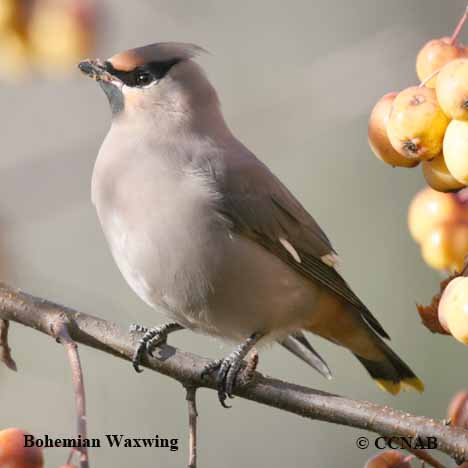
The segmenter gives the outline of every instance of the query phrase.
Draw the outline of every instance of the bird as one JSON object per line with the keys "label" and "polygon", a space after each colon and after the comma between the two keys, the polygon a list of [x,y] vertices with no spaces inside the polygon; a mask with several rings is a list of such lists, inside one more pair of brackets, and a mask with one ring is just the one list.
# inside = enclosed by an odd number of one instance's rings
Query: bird
{"label": "bird", "polygon": [[206,50],[194,44],[175,42],[160,42],[117,53],[107,60],[85,59],[77,65],[83,73],[97,81],[107,97],[111,108],[111,124],[98,153],[92,174],[91,197],[114,260],[127,283],[146,304],[167,314],[170,322],[151,328],[136,326],[133,331],[144,332],[135,349],[133,364],[137,372],[146,352],[150,355],[174,331],[185,329],[222,339],[236,346],[225,358],[211,361],[203,371],[214,375],[221,404],[225,407],[227,397],[232,398],[235,386],[244,377],[245,361],[264,344],[279,343],[327,378],[332,377],[328,365],[310,344],[304,332],[310,332],[351,351],[381,388],[393,394],[408,386],[422,393],[424,384],[384,340],[390,338],[379,322],[353,291],[337,270],[338,257],[329,239],[317,222],[278,177],[233,134],[223,116],[218,95],[197,59]]}

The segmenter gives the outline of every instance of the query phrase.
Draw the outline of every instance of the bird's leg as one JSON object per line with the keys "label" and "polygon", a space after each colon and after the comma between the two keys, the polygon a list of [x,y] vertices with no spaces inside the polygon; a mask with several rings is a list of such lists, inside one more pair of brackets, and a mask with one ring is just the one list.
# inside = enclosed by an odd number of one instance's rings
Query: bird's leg
{"label": "bird's leg", "polygon": [[[230,407],[224,403],[228,395],[232,399],[232,392],[241,368],[243,360],[252,349],[263,336],[263,333],[253,333],[247,340],[242,343],[230,354],[226,358],[209,363],[203,370],[202,375],[203,376],[217,369],[216,381],[218,388],[218,398],[223,407],[228,408]],[[248,374],[253,375],[252,370]]]}
{"label": "bird's leg", "polygon": [[257,367],[259,361],[259,357],[258,353],[254,348],[250,354],[250,355],[246,361],[247,362],[246,367],[244,373],[244,378],[248,381],[252,380],[253,377]]}
{"label": "bird's leg", "polygon": [[138,342],[132,360],[133,367],[138,372],[142,372],[140,365],[145,351],[152,357],[155,348],[160,345],[166,343],[167,337],[169,334],[175,331],[182,330],[184,327],[175,322],[170,322],[156,327],[148,328],[138,325],[131,325],[130,330],[131,333],[137,332],[144,333]]}

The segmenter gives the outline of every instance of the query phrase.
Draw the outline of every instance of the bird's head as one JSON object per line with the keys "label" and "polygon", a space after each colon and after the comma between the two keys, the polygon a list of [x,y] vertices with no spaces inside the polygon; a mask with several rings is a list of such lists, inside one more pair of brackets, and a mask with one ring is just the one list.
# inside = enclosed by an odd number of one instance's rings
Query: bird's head
{"label": "bird's head", "polygon": [[196,56],[205,50],[195,45],[184,43],[163,42],[153,44],[119,53],[104,61],[87,59],[79,63],[79,67],[82,72],[98,82],[108,97],[114,117],[123,114],[134,117],[143,116],[157,117],[163,114],[169,114],[186,116],[192,114],[194,110],[204,109],[218,105],[217,95],[199,65],[192,60]]}

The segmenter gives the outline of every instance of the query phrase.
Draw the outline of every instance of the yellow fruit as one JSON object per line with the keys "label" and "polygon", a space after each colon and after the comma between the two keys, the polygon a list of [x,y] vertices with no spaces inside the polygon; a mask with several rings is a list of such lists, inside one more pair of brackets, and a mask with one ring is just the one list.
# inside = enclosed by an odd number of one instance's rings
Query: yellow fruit
{"label": "yellow fruit", "polygon": [[464,120],[468,120],[468,58],[460,58],[449,63],[443,67],[437,78],[436,94],[440,105],[443,111],[452,119]]}
{"label": "yellow fruit", "polygon": [[8,30],[3,33],[0,33],[0,77],[12,80],[19,78],[25,75],[29,69],[29,53],[27,41],[22,35],[12,30]]}
{"label": "yellow fruit", "polygon": [[439,320],[455,338],[465,344],[468,344],[468,277],[457,277],[451,281],[444,291],[440,300],[438,312]]}
{"label": "yellow fruit", "polygon": [[433,229],[423,241],[421,245],[422,256],[427,264],[435,269],[441,270],[460,271],[464,264],[464,258],[468,251],[468,224],[462,223],[446,223],[435,226]]}
{"label": "yellow fruit", "polygon": [[423,161],[422,166],[423,174],[429,186],[437,191],[448,192],[461,189],[464,185],[455,179],[448,170],[442,153],[440,155],[430,160]]}
{"label": "yellow fruit", "polygon": [[387,135],[387,124],[392,105],[397,93],[393,92],[385,95],[377,102],[371,113],[368,126],[368,139],[370,147],[376,156],[381,160],[392,166],[408,167],[414,167],[420,162],[413,158],[408,158],[398,153],[392,146]]}
{"label": "yellow fruit", "polygon": [[11,27],[13,25],[18,4],[17,0],[0,0],[0,32]]}
{"label": "yellow fruit", "polygon": [[455,195],[442,193],[429,188],[425,188],[416,194],[409,207],[408,214],[408,226],[411,234],[416,242],[422,242],[433,229],[436,226],[445,222],[455,222],[462,216],[463,212],[462,206],[458,201]]}
{"label": "yellow fruit", "polygon": [[87,55],[90,47],[91,37],[87,30],[80,22],[78,16],[74,15],[64,7],[53,4],[36,7],[30,21],[29,30],[29,37],[33,54],[38,66],[39,66],[46,72],[53,73],[60,69],[64,69],[74,66],[75,62],[82,57]]}
{"label": "yellow fruit", "polygon": [[410,87],[401,92],[394,100],[387,127],[387,133],[390,141],[395,150],[404,156],[423,160],[432,158],[441,153],[444,134],[450,119],[444,114],[437,101],[435,90],[427,87]]}
{"label": "yellow fruit", "polygon": [[[464,47],[458,44],[450,44],[450,38],[446,37],[438,39],[432,40],[425,44],[418,54],[416,64],[416,68],[417,74],[420,80],[423,81],[446,64],[465,55],[465,51]],[[435,76],[427,81],[425,85],[431,88],[436,88],[436,76]]]}
{"label": "yellow fruit", "polygon": [[452,120],[448,126],[444,139],[443,146],[444,157],[447,167],[450,172],[457,180],[465,185],[468,185],[468,122],[466,121]]}

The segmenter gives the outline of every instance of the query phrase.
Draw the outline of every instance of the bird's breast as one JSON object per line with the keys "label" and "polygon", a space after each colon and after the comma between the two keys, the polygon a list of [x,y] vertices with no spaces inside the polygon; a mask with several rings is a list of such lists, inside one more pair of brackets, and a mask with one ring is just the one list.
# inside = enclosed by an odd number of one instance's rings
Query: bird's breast
{"label": "bird's breast", "polygon": [[93,199],[100,221],[114,258],[122,274],[130,286],[144,301],[153,306],[161,306],[170,312],[187,316],[203,308],[212,287],[212,281],[218,267],[220,251],[217,247],[229,233],[226,223],[217,213],[216,207],[218,196],[209,178],[201,171],[195,171],[188,167],[178,167],[164,162],[164,158],[146,157],[134,157],[107,158],[100,152],[93,175]]}
{"label": "bird's breast", "polygon": [[[119,144],[112,140],[105,142],[97,159],[93,175],[92,197],[106,237],[117,265],[131,288],[149,305],[161,307],[183,326],[226,338],[242,339],[259,330],[277,336],[299,329],[316,303],[319,291],[316,285],[303,277],[274,255],[252,240],[232,232],[230,222],[220,215],[222,201],[210,168],[202,166],[202,158],[210,151],[210,147],[193,145],[181,156],[181,145],[164,146],[162,151],[140,145],[129,139],[119,139]],[[194,146],[198,148],[199,156],[193,153]]]}

